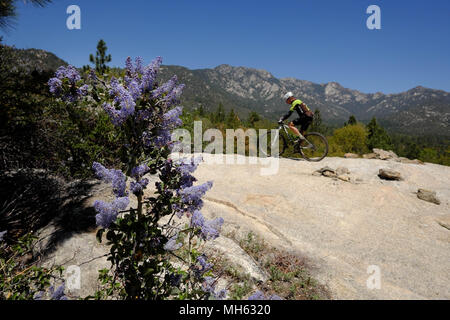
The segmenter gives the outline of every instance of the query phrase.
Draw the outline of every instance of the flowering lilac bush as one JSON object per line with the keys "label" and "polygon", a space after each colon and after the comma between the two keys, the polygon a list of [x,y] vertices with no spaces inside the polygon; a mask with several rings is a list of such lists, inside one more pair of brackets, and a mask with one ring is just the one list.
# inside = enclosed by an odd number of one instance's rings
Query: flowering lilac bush
{"label": "flowering lilac bush", "polygon": [[[203,299],[212,297],[218,299],[225,298],[225,291],[216,292],[216,280],[211,272],[212,264],[207,261],[206,255],[199,253],[195,244],[218,237],[223,219],[206,220],[200,211],[203,205],[202,197],[212,186],[212,182],[194,185],[196,180],[193,174],[201,159],[187,159],[173,160],[169,157],[175,143],[171,141],[171,131],[182,124],[180,117],[183,109],[177,105],[184,86],[180,84],[175,76],[160,86],[155,80],[163,59],[159,57],[145,67],[140,57],[134,62],[128,57],[123,77],[108,76],[100,77],[93,72],[84,80],[73,67],[61,67],[48,84],[52,93],[68,103],[76,103],[83,99],[101,107],[108,115],[120,133],[123,146],[119,156],[124,166],[119,169],[109,169],[97,162],[93,163],[92,168],[98,178],[111,184],[115,198],[112,202],[96,201],[93,206],[97,212],[96,221],[100,228],[96,236],[101,241],[104,234],[111,247],[108,259],[112,264],[111,271],[102,270],[100,278],[105,289],[98,292],[96,298],[105,298],[113,294],[125,299]],[[150,183],[148,173],[158,178],[155,184],[155,196],[145,197],[144,191]],[[135,197],[138,205],[129,207],[131,198]],[[176,268],[173,263],[175,258],[180,260]]]}

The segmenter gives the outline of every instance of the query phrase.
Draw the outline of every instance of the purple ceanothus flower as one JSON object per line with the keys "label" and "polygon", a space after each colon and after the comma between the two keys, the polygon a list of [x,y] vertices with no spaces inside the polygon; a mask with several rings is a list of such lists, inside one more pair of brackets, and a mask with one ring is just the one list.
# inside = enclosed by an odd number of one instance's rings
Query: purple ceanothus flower
{"label": "purple ceanothus flower", "polygon": [[153,113],[152,110],[151,110],[145,109],[147,110],[139,110],[137,113],[136,118],[136,122],[146,121],[150,119]]}
{"label": "purple ceanothus flower", "polygon": [[197,259],[197,262],[200,264],[201,268],[199,271],[199,274],[202,275],[208,271],[213,267],[213,264],[207,262],[207,258],[205,254],[201,254]]}
{"label": "purple ceanothus flower", "polygon": [[[49,91],[56,96],[61,96],[62,100],[65,101],[73,102],[77,101],[79,97],[87,95],[88,91],[88,86],[84,84],[81,88],[76,88],[76,83],[81,80],[81,76],[76,68],[70,65],[66,67],[64,66],[59,67],[55,73],[55,77],[49,79],[48,83],[49,87]],[[70,86],[70,90],[63,95],[63,80],[67,80]]]}
{"label": "purple ceanothus flower", "polygon": [[146,163],[141,165],[137,166],[131,170],[131,176],[137,179],[139,179],[143,176],[150,170]]}
{"label": "purple ceanothus flower", "polygon": [[182,245],[182,243],[177,243],[177,236],[173,236],[173,237],[169,239],[167,243],[164,245],[164,249],[167,251],[175,251],[179,249]]}
{"label": "purple ceanothus flower", "polygon": [[110,117],[112,122],[115,126],[121,126],[132,113],[133,115],[132,109],[122,108],[118,110],[112,105],[108,103],[103,103],[103,108]]}
{"label": "purple ceanothus flower", "polygon": [[45,292],[41,291],[37,293],[33,298],[33,300],[42,300],[44,293]]}
{"label": "purple ceanothus flower", "polygon": [[196,170],[198,166],[203,160],[202,156],[200,156],[196,158],[186,159],[180,159],[179,162],[179,170],[184,173],[192,173]]}
{"label": "purple ceanothus flower", "polygon": [[164,127],[172,129],[176,128],[182,125],[183,124],[181,119],[180,118],[180,117],[182,113],[182,107],[178,106],[170,110],[166,113],[163,116],[164,121],[163,122]]}
{"label": "purple ceanothus flower", "polygon": [[89,86],[86,84],[84,85],[83,85],[79,88],[77,90],[77,94],[80,96],[86,96],[88,93]]}
{"label": "purple ceanothus flower", "polygon": [[206,276],[208,277],[204,277],[204,281],[202,284],[202,290],[205,292],[210,294],[213,298],[218,299],[220,300],[225,299],[226,295],[226,291],[227,290],[223,289],[218,292],[216,292],[216,286],[217,280],[212,277]]}
{"label": "purple ceanothus flower", "polygon": [[146,188],[149,182],[150,181],[146,178],[140,180],[139,181],[133,182],[130,183],[130,190],[134,193],[132,194],[138,195],[142,194],[144,189]]}
{"label": "purple ceanothus flower", "polygon": [[127,196],[126,187],[126,177],[121,170],[111,169],[106,169],[104,166],[97,162],[93,162],[93,168],[97,177],[104,181],[112,184],[114,194],[118,197],[122,197]]}
{"label": "purple ceanothus flower", "polygon": [[64,293],[65,288],[65,284],[63,284],[60,286],[55,290],[53,286],[52,285],[49,289],[51,295],[51,299],[54,300],[68,300]]}
{"label": "purple ceanothus flower", "polygon": [[77,69],[71,65],[66,66],[68,67],[63,66],[59,67],[55,73],[56,78],[60,79],[60,80],[64,79],[68,79],[68,81],[72,84],[74,84],[80,80],[81,80],[81,77]]}
{"label": "purple ceanothus flower", "polygon": [[129,92],[134,101],[138,100],[141,96],[141,91],[140,86],[137,80],[133,79],[131,79],[127,85]]}
{"label": "purple ceanothus flower", "polygon": [[129,197],[120,197],[115,199],[112,203],[108,203],[103,201],[98,200],[94,202],[94,208],[98,213],[96,216],[96,221],[97,225],[103,228],[107,228],[116,220],[120,210],[125,210],[129,203]]}
{"label": "purple ceanothus flower", "polygon": [[164,93],[168,93],[172,91],[175,87],[177,84],[178,79],[176,75],[174,75],[171,79],[157,88],[152,92],[152,97],[155,98],[160,98]]}
{"label": "purple ceanothus flower", "polygon": [[135,69],[134,69],[136,74],[142,75],[144,72],[143,60],[142,57],[136,57],[135,60]]}
{"label": "purple ceanothus flower", "polygon": [[185,86],[184,84],[181,84],[171,89],[173,90],[171,90],[163,99],[163,101],[165,101],[168,106],[175,104],[179,102],[179,97],[180,97]]}
{"label": "purple ceanothus flower", "polygon": [[135,72],[135,71],[132,61],[131,57],[127,57],[125,64],[126,67],[125,68],[127,72],[127,73],[129,76],[133,76]]}
{"label": "purple ceanothus flower", "polygon": [[134,109],[136,104],[131,93],[121,84],[119,82],[115,77],[112,77],[110,83],[110,88],[109,92],[110,96],[114,98],[114,102],[115,102],[120,105],[122,109],[128,109],[130,114],[134,114]]}
{"label": "purple ceanothus flower", "polygon": [[56,95],[60,95],[60,94],[62,90],[62,82],[60,79],[56,78],[51,78],[48,82],[49,88],[50,86],[49,90],[51,93]]}
{"label": "purple ceanothus flower", "polygon": [[197,186],[193,186],[182,189],[178,192],[181,197],[182,204],[186,206],[186,211],[192,213],[196,210],[200,210],[203,205],[201,198],[212,186],[212,180],[203,184]]}
{"label": "purple ceanothus flower", "polygon": [[282,298],[275,294],[269,297],[266,297],[263,292],[262,292],[259,290],[252,295],[247,299],[250,300],[283,300]]}
{"label": "purple ceanothus flower", "polygon": [[141,91],[144,92],[153,90],[153,85],[156,78],[156,76],[159,70],[162,63],[162,59],[161,57],[157,57],[156,59],[152,61],[150,65],[144,68],[142,75],[141,84]]}
{"label": "purple ceanothus flower", "polygon": [[223,218],[219,217],[219,218],[214,219],[206,222],[205,223],[201,229],[201,234],[203,239],[206,240],[213,240],[219,237],[221,228],[224,222]]}
{"label": "purple ceanothus flower", "polygon": [[170,285],[174,287],[179,287],[180,283],[181,285],[182,275],[180,274],[175,274],[171,273],[168,278]]}
{"label": "purple ceanothus flower", "polygon": [[171,131],[167,129],[160,129],[157,135],[153,137],[152,141],[155,147],[160,148],[167,146],[171,141]]}
{"label": "purple ceanothus flower", "polygon": [[213,294],[215,290],[215,288],[216,280],[212,277],[208,276],[204,278],[203,289],[203,291],[208,292]]}
{"label": "purple ceanothus flower", "polygon": [[207,240],[212,240],[216,239],[219,235],[221,227],[224,221],[223,218],[217,218],[212,220],[206,221],[204,217],[200,211],[196,210],[192,215],[191,220],[191,227],[200,229],[202,239]]}

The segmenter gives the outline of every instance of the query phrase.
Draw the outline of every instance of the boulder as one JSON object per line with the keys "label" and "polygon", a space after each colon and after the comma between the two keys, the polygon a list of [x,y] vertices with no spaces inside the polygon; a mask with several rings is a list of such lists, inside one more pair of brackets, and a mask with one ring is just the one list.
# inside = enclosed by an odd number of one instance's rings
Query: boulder
{"label": "boulder", "polygon": [[382,179],[387,180],[395,180],[397,181],[402,180],[401,174],[398,172],[393,170],[387,169],[380,169],[379,172],[378,176]]}
{"label": "boulder", "polygon": [[373,153],[368,153],[370,154],[364,154],[362,157],[365,159],[377,159],[377,154]]}
{"label": "boulder", "polygon": [[350,153],[346,153],[344,156],[344,158],[349,158],[354,159],[359,158],[359,155],[358,154]]}
{"label": "boulder", "polygon": [[347,174],[341,174],[343,175],[338,175],[338,177],[337,178],[341,180],[346,182],[350,182],[351,180],[349,175]]}
{"label": "boulder", "polygon": [[349,174],[350,172],[348,168],[344,167],[338,167],[336,170],[336,174],[339,175]]}
{"label": "boulder", "polygon": [[374,148],[372,152],[376,154],[376,158],[380,159],[381,160],[385,160],[396,159],[399,157],[392,151],[386,151],[382,149],[380,149]]}
{"label": "boulder", "polygon": [[435,220],[441,226],[449,230],[450,230],[450,214],[448,214],[443,216],[442,216]]}
{"label": "boulder", "polygon": [[322,173],[322,175],[328,177],[333,178],[337,176],[336,173],[330,171],[326,171]]}
{"label": "boulder", "polygon": [[336,177],[337,175],[336,170],[333,169],[327,166],[315,171],[315,172],[317,176],[317,173],[324,176],[329,177]]}
{"label": "boulder", "polygon": [[433,203],[439,205],[440,205],[440,201],[436,196],[436,192],[424,189],[419,189],[417,193],[417,197],[422,200]]}
{"label": "boulder", "polygon": [[412,160],[404,157],[399,157],[398,159],[398,163],[399,162],[407,164],[419,164],[423,165],[424,163],[423,161],[416,159]]}

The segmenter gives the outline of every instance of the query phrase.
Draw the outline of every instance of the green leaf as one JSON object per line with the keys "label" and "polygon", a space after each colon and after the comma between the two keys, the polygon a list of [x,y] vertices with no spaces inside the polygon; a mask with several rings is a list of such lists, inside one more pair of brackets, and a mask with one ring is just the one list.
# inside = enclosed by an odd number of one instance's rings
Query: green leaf
{"label": "green leaf", "polygon": [[96,238],[99,243],[103,242],[102,241],[102,236],[105,230],[106,229],[100,229],[97,231]]}

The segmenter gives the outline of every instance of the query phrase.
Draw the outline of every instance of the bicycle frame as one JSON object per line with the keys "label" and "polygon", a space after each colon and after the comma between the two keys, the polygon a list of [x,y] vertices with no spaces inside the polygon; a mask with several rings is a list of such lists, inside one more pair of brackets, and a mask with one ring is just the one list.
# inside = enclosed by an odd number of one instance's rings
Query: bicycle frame
{"label": "bicycle frame", "polygon": [[[286,135],[290,142],[294,143],[295,141],[291,136],[289,133],[289,129],[291,128],[285,124],[283,124],[279,126],[279,130],[283,129],[286,134]],[[308,146],[304,147],[299,146],[301,147],[299,148],[305,149],[310,148],[315,146],[310,142],[299,132],[300,134],[299,138],[305,140],[308,144]]]}

